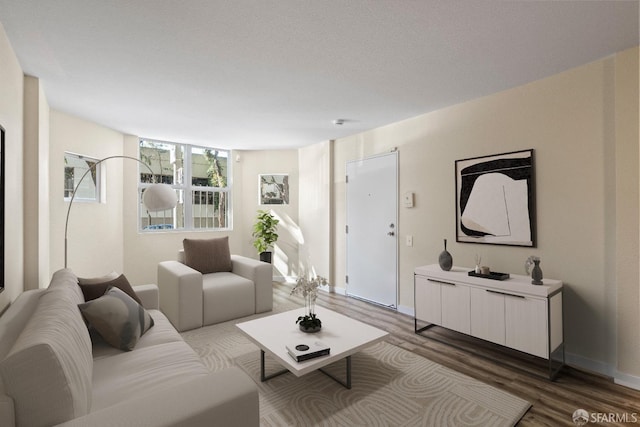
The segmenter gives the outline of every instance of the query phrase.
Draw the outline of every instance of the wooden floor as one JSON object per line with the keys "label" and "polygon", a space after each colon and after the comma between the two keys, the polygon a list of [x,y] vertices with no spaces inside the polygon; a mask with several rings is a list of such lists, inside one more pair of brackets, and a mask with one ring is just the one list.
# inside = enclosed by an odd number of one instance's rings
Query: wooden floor
{"label": "wooden floor", "polygon": [[[636,423],[604,422],[599,424],[609,426],[640,425],[640,391],[616,385],[608,378],[566,366],[553,383],[548,378],[548,365],[547,361],[435,326],[419,334],[414,333],[414,318],[349,297],[321,292],[318,296],[317,304],[385,330],[390,334],[386,341],[445,366],[520,397],[532,403],[532,407],[517,426],[574,426],[572,415],[576,409],[584,409],[590,413],[613,414],[618,417],[627,414],[627,419],[633,421],[632,414],[637,417]],[[295,297],[289,296],[292,284],[274,283],[274,300],[283,302]],[[590,423],[586,425],[599,425]]]}

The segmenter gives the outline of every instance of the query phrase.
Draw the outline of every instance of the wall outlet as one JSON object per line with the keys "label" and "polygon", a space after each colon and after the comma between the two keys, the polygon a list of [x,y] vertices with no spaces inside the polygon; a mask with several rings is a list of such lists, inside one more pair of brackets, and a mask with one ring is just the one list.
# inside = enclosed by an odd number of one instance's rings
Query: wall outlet
{"label": "wall outlet", "polygon": [[407,235],[406,238],[406,246],[410,246],[409,247],[413,246],[413,236],[411,235]]}

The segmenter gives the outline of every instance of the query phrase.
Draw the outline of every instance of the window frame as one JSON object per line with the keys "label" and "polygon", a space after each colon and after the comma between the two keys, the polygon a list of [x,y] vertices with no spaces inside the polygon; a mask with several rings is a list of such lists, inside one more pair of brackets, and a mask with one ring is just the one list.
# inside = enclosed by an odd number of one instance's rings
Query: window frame
{"label": "window frame", "polygon": [[[178,194],[178,206],[173,208],[172,217],[175,223],[181,204],[183,211],[183,227],[149,229],[143,227],[142,218],[146,213],[141,199],[143,189],[148,188],[153,183],[143,183],[140,178],[142,173],[146,173],[146,167],[138,163],[138,233],[174,232],[196,232],[229,231],[233,230],[232,220],[233,216],[232,179],[233,173],[231,160],[232,156],[232,150],[166,141],[148,138],[139,138],[138,145],[138,159],[144,163],[141,157],[141,148],[143,142],[171,145],[177,148],[182,146],[183,152],[182,182],[174,175],[174,182],[169,184]],[[200,186],[193,184],[193,149],[218,151],[226,153],[226,187]],[[224,192],[227,196],[225,213],[226,223],[224,227],[194,227],[194,191]],[[159,175],[162,176],[162,170]]]}
{"label": "window frame", "polygon": [[[63,193],[67,193],[67,169],[74,169],[74,178],[73,185],[68,196],[63,194],[63,200],[66,202],[71,202],[72,198],[74,202],[90,203],[101,203],[103,200],[103,188],[102,188],[104,180],[101,160],[93,157],[76,153],[75,152],[65,151],[64,154],[64,164],[63,175],[64,180],[63,189]],[[87,171],[75,166],[67,167],[67,155],[78,160],[93,162],[96,166],[94,171],[95,179],[94,183],[95,189],[95,193],[94,197],[84,197],[78,193],[73,197],[73,192],[75,191],[78,184],[75,180],[75,169],[79,169],[83,170],[81,178]],[[87,170],[91,168],[88,164]],[[83,182],[87,181],[86,176]]]}

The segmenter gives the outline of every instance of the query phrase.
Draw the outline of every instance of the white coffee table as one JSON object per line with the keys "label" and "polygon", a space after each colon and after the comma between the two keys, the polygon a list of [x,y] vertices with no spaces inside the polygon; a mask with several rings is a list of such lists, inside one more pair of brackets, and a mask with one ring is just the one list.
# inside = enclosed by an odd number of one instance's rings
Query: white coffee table
{"label": "white coffee table", "polygon": [[[379,342],[387,336],[387,332],[322,307],[316,307],[316,315],[323,322],[321,331],[314,333],[305,333],[300,331],[296,322],[298,316],[304,315],[304,308],[276,314],[237,324],[236,326],[253,342],[261,349],[261,382],[290,371],[298,377],[314,371],[319,370],[347,388],[351,389],[351,356],[364,348]],[[287,353],[286,345],[319,340],[330,348],[330,354],[301,362],[297,362]],[[346,358],[346,381],[342,381],[321,369],[334,362]],[[286,369],[267,376],[265,372],[265,353],[274,359]]]}

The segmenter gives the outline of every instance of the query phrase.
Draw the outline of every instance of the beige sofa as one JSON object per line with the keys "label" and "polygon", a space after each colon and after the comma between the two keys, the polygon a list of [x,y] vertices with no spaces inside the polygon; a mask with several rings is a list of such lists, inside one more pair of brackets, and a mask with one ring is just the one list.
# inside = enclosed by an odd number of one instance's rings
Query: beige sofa
{"label": "beige sofa", "polygon": [[179,332],[272,310],[273,306],[272,274],[272,265],[243,256],[231,255],[231,271],[204,274],[186,265],[184,249],[178,252],[178,261],[166,261],[159,263],[157,274],[158,286],[160,290],[160,308]]}
{"label": "beige sofa", "polygon": [[5,427],[74,426],[259,426],[258,390],[254,382],[241,370],[232,367],[212,374],[158,309],[158,288],[152,284],[133,288],[153,319],[154,325],[141,337],[132,351],[122,351],[110,346],[89,331],[77,306],[85,301],[77,277],[66,268],[55,273],[48,288],[23,292],[0,318],[0,425]]}

